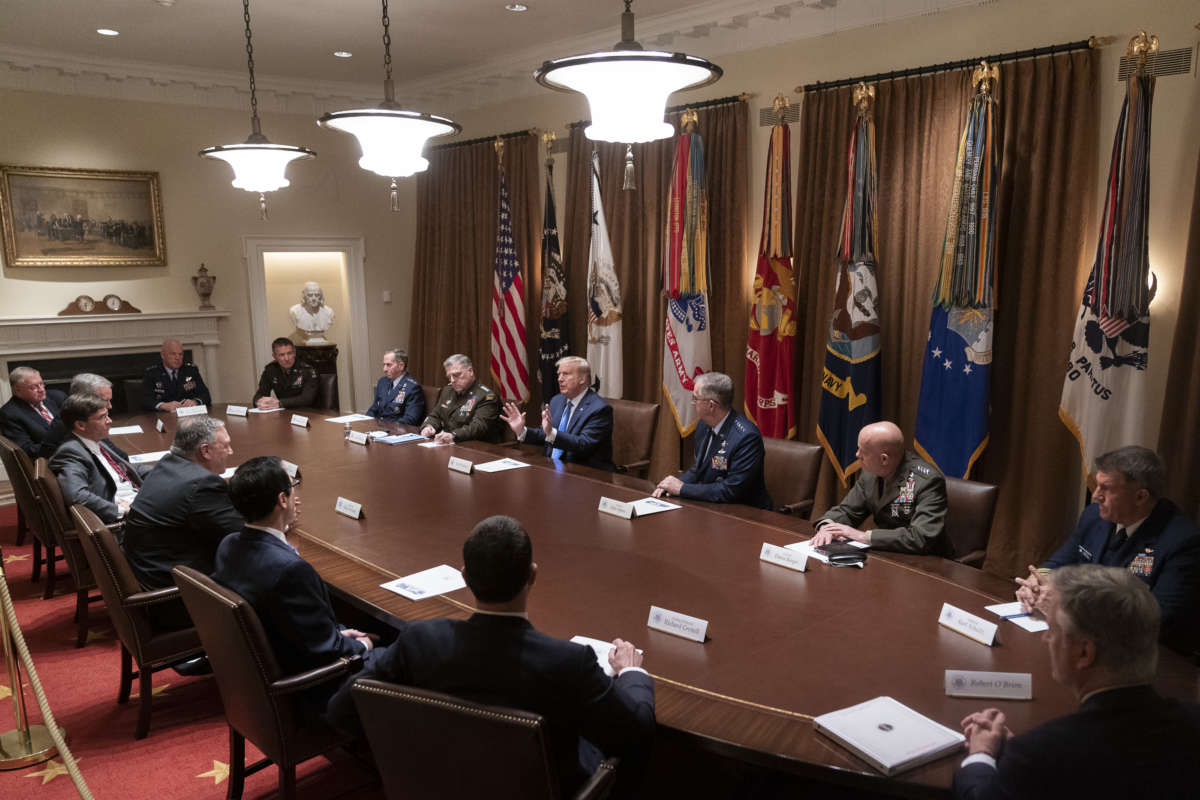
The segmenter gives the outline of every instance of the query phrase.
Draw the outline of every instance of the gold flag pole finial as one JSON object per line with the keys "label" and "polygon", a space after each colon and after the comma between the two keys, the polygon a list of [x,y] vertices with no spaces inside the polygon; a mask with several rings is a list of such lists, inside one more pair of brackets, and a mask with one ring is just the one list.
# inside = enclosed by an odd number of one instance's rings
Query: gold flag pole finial
{"label": "gold flag pole finial", "polygon": [[975,69],[972,75],[972,85],[976,88],[979,93],[986,95],[991,93],[994,84],[999,78],[999,69],[998,65],[990,64],[984,59]]}
{"label": "gold flag pole finial", "polygon": [[876,95],[876,90],[874,85],[868,85],[864,82],[860,82],[853,90],[853,104],[860,114],[869,114]]}
{"label": "gold flag pole finial", "polygon": [[541,139],[545,147],[546,153],[546,159],[547,163],[552,163],[553,159],[553,148],[557,139],[557,135],[555,131],[552,130],[548,131],[544,131],[541,135]]}
{"label": "gold flag pole finial", "polygon": [[790,107],[790,101],[784,94],[777,94],[774,99],[772,105],[773,110],[776,116],[776,124],[784,124],[786,114]]}
{"label": "gold flag pole finial", "polygon": [[1159,40],[1157,36],[1142,30],[1131,39],[1127,48],[1126,55],[1137,59],[1139,73],[1143,71],[1149,54],[1158,52],[1159,46]]}
{"label": "gold flag pole finial", "polygon": [[498,164],[502,169],[503,165],[503,160],[505,144],[504,140],[500,137],[497,137],[493,144],[498,160]]}
{"label": "gold flag pole finial", "polygon": [[686,133],[690,133],[695,129],[698,119],[697,112],[693,109],[685,109],[682,113],[680,119],[680,130]]}

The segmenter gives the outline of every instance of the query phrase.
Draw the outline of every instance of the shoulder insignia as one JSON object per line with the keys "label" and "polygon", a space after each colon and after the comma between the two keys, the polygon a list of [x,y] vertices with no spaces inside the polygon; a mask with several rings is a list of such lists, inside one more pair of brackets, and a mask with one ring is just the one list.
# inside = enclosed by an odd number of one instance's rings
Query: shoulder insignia
{"label": "shoulder insignia", "polygon": [[922,464],[918,464],[914,467],[923,474],[926,475],[930,475],[931,471],[928,467]]}

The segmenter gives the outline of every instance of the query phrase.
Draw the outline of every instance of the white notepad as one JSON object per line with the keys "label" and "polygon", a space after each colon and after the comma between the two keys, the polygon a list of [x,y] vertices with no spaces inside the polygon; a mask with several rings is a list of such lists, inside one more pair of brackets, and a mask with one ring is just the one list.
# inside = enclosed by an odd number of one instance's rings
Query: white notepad
{"label": "white notepad", "polygon": [[129,459],[132,464],[138,464],[155,463],[166,455],[170,451],[164,450],[162,451],[156,451],[131,455]]}
{"label": "white notepad", "polygon": [[328,422],[339,423],[374,420],[373,417],[357,413],[352,413],[345,415],[327,418],[324,420]]}
{"label": "white notepad", "polygon": [[460,571],[448,565],[439,566],[381,584],[381,587],[415,601],[420,600],[465,587],[465,582]]}
{"label": "white notepad", "polygon": [[963,734],[944,726],[887,696],[881,696],[865,702],[816,717],[813,722],[817,730],[834,739],[886,775],[891,776],[936,759],[960,749],[965,741]]}
{"label": "white notepad", "polygon": [[510,458],[503,458],[497,460],[476,464],[475,469],[480,472],[490,473],[522,468],[530,466],[529,464]]}
{"label": "white notepad", "polygon": [[109,436],[118,435],[127,435],[144,433],[140,425],[129,425],[131,426],[113,427],[108,431]]}

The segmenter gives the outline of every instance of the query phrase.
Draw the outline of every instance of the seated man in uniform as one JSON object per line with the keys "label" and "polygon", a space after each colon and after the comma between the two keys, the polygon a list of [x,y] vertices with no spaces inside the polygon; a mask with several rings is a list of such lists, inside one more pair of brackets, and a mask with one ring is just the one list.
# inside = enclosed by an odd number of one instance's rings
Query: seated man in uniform
{"label": "seated man in uniform", "polygon": [[481,440],[495,443],[501,441],[503,428],[499,415],[499,401],[497,395],[489,388],[477,382],[471,360],[466,355],[455,354],[443,361],[448,384],[440,393],[435,404],[422,423],[421,435],[442,443],[451,443],[470,440]]}
{"label": "seated man in uniform", "polygon": [[290,339],[282,337],[272,342],[273,361],[264,368],[253,401],[256,408],[266,410],[280,408],[304,408],[313,406],[317,395],[318,381],[314,368],[302,359],[297,359],[295,347]]}
{"label": "seated man in uniform", "polygon": [[425,417],[425,400],[422,386],[407,372],[408,358],[406,351],[397,348],[385,352],[383,356],[383,375],[377,383],[374,392],[374,401],[366,413],[382,421],[396,422],[416,427]]}
{"label": "seated man in uniform", "polygon": [[161,346],[161,362],[146,369],[143,378],[143,410],[173,412],[181,406],[211,405],[211,395],[195,365],[183,361],[184,354],[181,342],[175,339],[166,339]]}
{"label": "seated man in uniform", "polygon": [[1081,705],[1076,712],[1053,720],[1014,738],[1001,711],[993,707],[970,715],[962,721],[969,752],[953,779],[954,796],[960,800],[1066,798],[1194,798],[1200,786],[1200,707],[1160,697],[1152,687],[1158,659],[1159,606],[1143,583],[1124,569],[1090,565],[1065,566],[1051,574],[1039,605],[1050,627],[1045,636],[1053,678],[1073,692]]}
{"label": "seated man in uniform", "polygon": [[[435,619],[406,624],[393,644],[377,653],[359,677],[387,681],[453,694],[471,701],[520,709],[547,717],[550,748],[565,797],[572,796],[605,756],[620,756],[618,787],[635,776],[655,730],[653,679],[641,668],[642,657],[631,643],[616,639],[608,659],[615,676],[605,675],[592,648],[546,635],[534,629],[526,613],[528,597],[537,576],[530,539],[516,519],[495,515],[478,523],[463,546],[464,578],[476,601],[474,614],[466,620]],[[361,730],[349,683],[344,684],[329,703],[328,718],[348,733]]]}
{"label": "seated man in uniform", "polygon": [[[48,463],[58,479],[67,505],[81,504],[90,509],[106,524],[113,524],[126,514],[143,479],[139,469],[130,463],[126,454],[106,438],[112,422],[106,401],[90,395],[70,395],[63,404],[61,418],[68,434]],[[148,472],[151,464],[143,468]]]}
{"label": "seated man in uniform", "polygon": [[39,372],[29,367],[19,366],[11,369],[9,378],[13,395],[0,409],[0,434],[9,439],[28,454],[32,461],[41,455],[41,448],[59,414],[65,395],[59,390],[47,390]]}
{"label": "seated man in uniform", "polygon": [[1128,446],[1104,454],[1095,460],[1093,501],[1084,511],[1072,535],[1039,569],[1031,566],[1028,578],[1018,580],[1017,596],[1026,612],[1035,608],[1049,571],[1068,564],[1091,563],[1126,568],[1146,584],[1160,604],[1162,642],[1189,654],[1200,648],[1200,529],[1169,500],[1161,496],[1167,480],[1163,463],[1156,453],[1144,447]]}
{"label": "seated man in uniform", "polygon": [[591,388],[592,380],[591,368],[586,359],[568,355],[557,362],[557,378],[560,393],[551,399],[549,405],[542,408],[540,428],[526,428],[524,414],[515,403],[506,403],[503,417],[520,441],[545,446],[545,455],[566,462],[578,463],[604,470],[613,471],[612,450],[613,408]]}
{"label": "seated man in uniform", "polygon": [[[946,511],[945,480],[939,470],[913,453],[905,451],[903,433],[894,423],[884,421],[864,426],[859,433],[857,454],[863,470],[853,487],[840,504],[828,510],[815,524],[817,532],[810,541],[811,546],[818,547],[835,540],[851,540],[867,544],[876,549],[913,553],[944,555],[950,551],[944,529]],[[876,528],[864,531],[857,528],[869,517],[874,517]]]}

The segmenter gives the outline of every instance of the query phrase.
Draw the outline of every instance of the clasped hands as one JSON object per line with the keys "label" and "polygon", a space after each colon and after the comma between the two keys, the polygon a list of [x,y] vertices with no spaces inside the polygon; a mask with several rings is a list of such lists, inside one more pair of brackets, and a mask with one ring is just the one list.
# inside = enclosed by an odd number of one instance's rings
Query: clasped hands
{"label": "clasped hands", "polygon": [[174,401],[161,403],[158,407],[159,411],[173,412],[182,407],[191,407],[199,405],[197,401],[190,399],[180,401]]}
{"label": "clasped hands", "polygon": [[612,643],[613,647],[609,654],[609,662],[615,673],[619,673],[623,669],[631,667],[641,667],[643,660],[643,655],[639,653],[633,644],[617,637]]}
{"label": "clasped hands", "polygon": [[1021,611],[1030,614],[1041,611],[1040,604],[1044,600],[1048,584],[1042,578],[1041,572],[1034,565],[1029,565],[1029,575],[1025,578],[1018,577],[1014,579],[1019,586],[1015,596],[1021,604]]}
{"label": "clasped hands", "polygon": [[1007,727],[1005,714],[995,708],[988,708],[965,717],[960,723],[967,741],[968,754],[985,753],[997,759],[1005,742],[1013,736],[1013,732]]}
{"label": "clasped hands", "polygon": [[375,643],[379,642],[379,636],[375,634],[367,633],[354,629],[344,628],[339,631],[341,635],[359,642],[364,645],[366,650],[369,651],[373,649]]}

